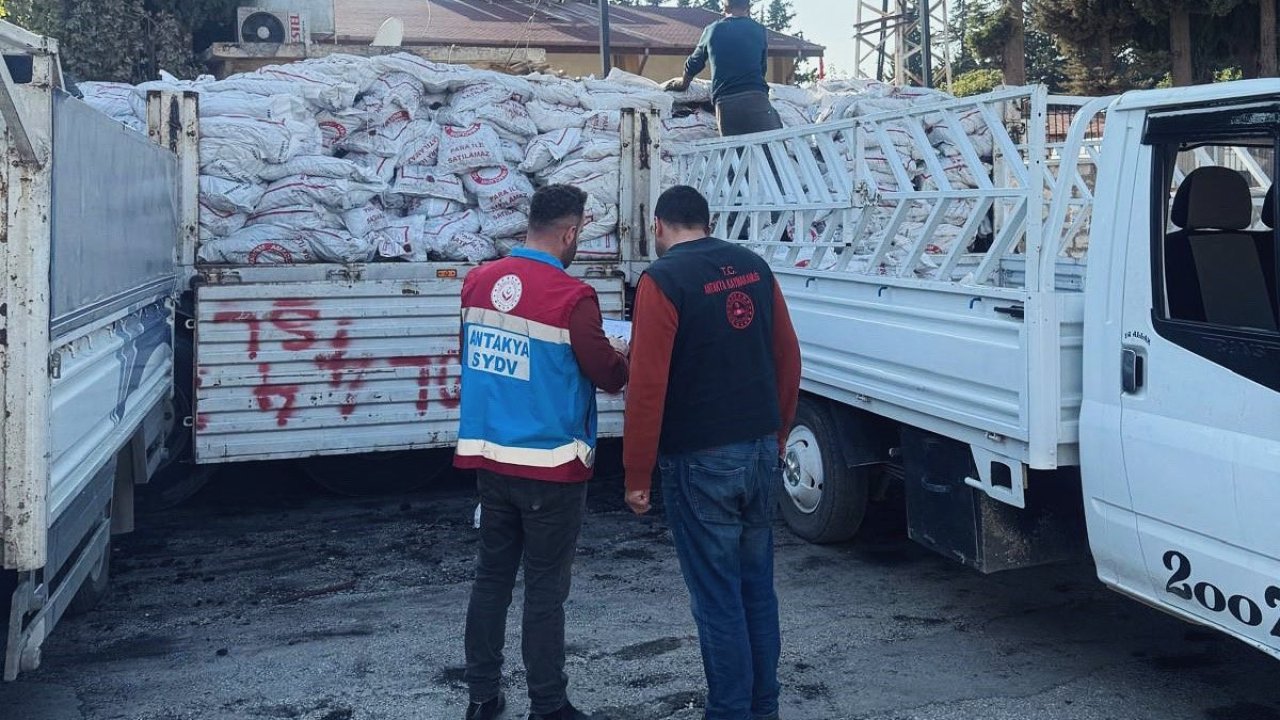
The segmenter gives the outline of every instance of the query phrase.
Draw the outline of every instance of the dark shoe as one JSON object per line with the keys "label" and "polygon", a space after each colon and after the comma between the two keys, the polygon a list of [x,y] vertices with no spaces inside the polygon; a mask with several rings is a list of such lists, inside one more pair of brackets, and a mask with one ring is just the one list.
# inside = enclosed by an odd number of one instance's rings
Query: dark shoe
{"label": "dark shoe", "polygon": [[504,694],[500,692],[496,698],[482,703],[470,703],[466,712],[465,720],[494,720],[502,715],[506,708],[506,703]]}
{"label": "dark shoe", "polygon": [[573,707],[572,704],[567,702],[560,710],[549,714],[539,714],[531,713],[528,720],[592,720],[592,716]]}

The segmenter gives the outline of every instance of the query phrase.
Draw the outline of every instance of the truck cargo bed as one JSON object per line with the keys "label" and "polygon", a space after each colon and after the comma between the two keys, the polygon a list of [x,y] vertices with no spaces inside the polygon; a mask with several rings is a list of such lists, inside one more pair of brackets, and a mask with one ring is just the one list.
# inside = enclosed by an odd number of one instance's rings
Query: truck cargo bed
{"label": "truck cargo bed", "polygon": [[[285,267],[206,268],[196,294],[195,456],[200,463],[283,459],[377,451],[451,447],[456,440],[460,395],[458,345],[461,282],[473,265],[450,263],[384,263],[358,266],[316,265]],[[624,301],[622,281],[615,276],[616,263],[575,263],[570,270],[596,287],[604,316],[621,317]],[[621,431],[622,396],[600,396],[600,436],[618,436]]]}
{"label": "truck cargo bed", "polygon": [[[1051,98],[1044,88],[1019,88],[807,126],[700,143],[679,153],[680,175],[708,196],[717,235],[737,240],[766,258],[779,279],[801,342],[805,391],[964,442],[980,452],[1038,470],[1079,463],[1079,412],[1082,400],[1083,293],[1093,189],[1105,102]],[[1002,499],[1022,503],[1020,482]]]}

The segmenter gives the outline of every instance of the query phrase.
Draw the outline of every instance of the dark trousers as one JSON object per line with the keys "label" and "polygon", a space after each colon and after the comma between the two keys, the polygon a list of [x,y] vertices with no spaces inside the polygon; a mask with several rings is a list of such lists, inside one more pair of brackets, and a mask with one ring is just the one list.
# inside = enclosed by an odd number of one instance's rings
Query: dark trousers
{"label": "dark trousers", "polygon": [[[767,92],[750,91],[727,96],[718,100],[716,104],[716,113],[720,136],[725,137],[782,129],[783,125],[777,112],[771,103]],[[765,154],[771,173],[781,188],[781,184],[771,148],[765,147]],[[781,219],[781,212],[770,212],[770,222],[776,224]],[[743,231],[744,236],[737,239],[744,239],[749,226],[744,226]],[[790,239],[789,234],[784,237],[784,242]],[[730,184],[734,174],[730,171]]]}
{"label": "dark trousers", "polygon": [[551,714],[566,705],[568,679],[565,670],[565,602],[570,592],[572,564],[585,510],[586,484],[545,482],[478,471],[478,486],[482,510],[478,564],[465,624],[466,677],[472,702],[485,702],[500,694],[506,622],[517,572],[523,562],[525,579],[522,648],[532,713]]}
{"label": "dark trousers", "polygon": [[756,440],[682,454],[664,455],[659,458],[665,514],[668,520],[696,622],[708,688],[705,720],[777,720],[779,689],[777,674],[780,655],[780,629],[773,571],[772,494],[780,467],[776,437],[772,435]]}
{"label": "dark trousers", "polygon": [[752,91],[734,94],[719,99],[716,104],[717,120],[721,136],[727,137],[771,130],[781,129],[783,125],[777,112],[772,106],[767,92]]}

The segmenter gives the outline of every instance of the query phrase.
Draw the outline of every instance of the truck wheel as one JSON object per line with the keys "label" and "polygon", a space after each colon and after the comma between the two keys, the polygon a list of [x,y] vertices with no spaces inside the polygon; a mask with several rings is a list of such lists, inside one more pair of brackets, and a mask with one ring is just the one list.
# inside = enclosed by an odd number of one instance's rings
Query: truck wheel
{"label": "truck wheel", "polygon": [[92,569],[82,585],[67,607],[66,615],[72,617],[85,614],[97,606],[107,593],[110,581],[110,561],[112,549],[112,542],[108,540],[100,562]]}
{"label": "truck wheel", "polygon": [[307,458],[301,461],[302,470],[314,482],[336,494],[355,497],[400,494],[424,487],[438,478],[449,468],[452,455],[448,450],[428,450],[424,451],[393,451],[353,455],[321,456]]}
{"label": "truck wheel", "polygon": [[793,532],[808,541],[821,544],[845,541],[853,537],[862,523],[868,498],[869,480],[867,472],[861,469],[846,467],[833,419],[822,404],[808,397],[801,397],[796,418],[787,442],[779,496],[782,515]]}

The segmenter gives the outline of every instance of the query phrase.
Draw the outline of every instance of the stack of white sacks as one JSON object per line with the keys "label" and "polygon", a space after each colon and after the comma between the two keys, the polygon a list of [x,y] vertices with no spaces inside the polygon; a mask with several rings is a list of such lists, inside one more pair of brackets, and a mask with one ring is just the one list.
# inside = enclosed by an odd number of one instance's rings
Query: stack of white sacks
{"label": "stack of white sacks", "polygon": [[408,261],[478,261],[506,254],[527,231],[529,201],[536,185],[567,182],[589,193],[587,223],[580,237],[580,257],[612,257],[618,254],[617,236],[621,109],[628,107],[671,113],[670,95],[610,80],[577,82],[551,76],[515,76],[425,61],[410,54],[369,58],[333,56],[216,80],[179,81],[171,77],[134,87],[108,83],[83,83],[85,100],[133,128],[143,130],[148,89],[193,90],[201,95],[200,262],[212,264]]}
{"label": "stack of white sacks", "polygon": [[[477,261],[505,255],[526,233],[529,200],[536,186],[569,183],[588,192],[588,221],[581,237],[579,257],[616,257],[622,108],[660,112],[662,151],[667,160],[685,144],[718,136],[707,81],[695,81],[686,93],[665,93],[652,81],[617,71],[606,80],[572,80],[546,75],[513,76],[399,54],[370,58],[336,55],[214,80],[180,81],[171,77],[138,86],[84,82],[80,87],[88,102],[134,129],[145,130],[145,92],[154,89],[197,91],[201,112],[200,263],[221,264],[397,261]],[[859,81],[832,81],[813,87],[773,86],[773,101],[787,127],[901,109],[946,98],[938,92]],[[892,132],[906,175],[918,190],[933,187],[927,169],[905,131]],[[935,151],[958,162],[942,164],[953,186],[974,186],[944,126],[928,134]],[[973,207],[958,202],[949,210],[932,252],[946,252],[945,237],[955,235]],[[894,248],[910,248],[929,211],[920,207],[900,230]],[[887,159],[867,152],[871,169],[882,190],[899,189]],[[970,138],[990,162],[990,132],[974,121]],[[790,232],[797,241],[816,238],[825,227],[818,217],[807,233]],[[876,207],[875,229],[883,228],[893,207]],[[855,172],[853,157],[826,172]],[[678,182],[673,164],[667,163],[666,185]],[[873,247],[880,239],[869,236],[864,244]]]}

